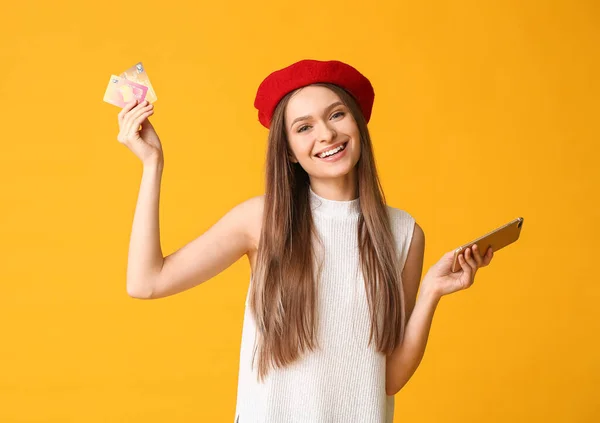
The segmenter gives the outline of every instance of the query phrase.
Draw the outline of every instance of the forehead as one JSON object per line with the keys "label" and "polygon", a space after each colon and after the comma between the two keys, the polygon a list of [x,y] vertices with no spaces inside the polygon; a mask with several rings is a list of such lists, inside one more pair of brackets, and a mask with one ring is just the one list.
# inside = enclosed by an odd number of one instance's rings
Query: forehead
{"label": "forehead", "polygon": [[288,122],[298,117],[310,115],[313,116],[320,114],[326,107],[335,102],[341,100],[335,92],[326,87],[320,86],[308,86],[299,89],[291,96],[287,105],[285,113],[285,117]]}

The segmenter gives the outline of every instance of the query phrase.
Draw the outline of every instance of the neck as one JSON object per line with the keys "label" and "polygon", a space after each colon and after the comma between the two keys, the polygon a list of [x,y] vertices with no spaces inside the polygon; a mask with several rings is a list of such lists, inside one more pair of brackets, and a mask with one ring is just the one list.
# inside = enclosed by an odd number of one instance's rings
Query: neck
{"label": "neck", "polygon": [[314,216],[318,216],[328,218],[358,218],[361,212],[360,203],[360,199],[358,198],[347,200],[333,200],[322,197],[315,193],[309,185],[309,196],[310,206]]}
{"label": "neck", "polygon": [[346,178],[327,180],[311,178],[310,181],[310,187],[313,192],[322,198],[335,201],[350,201],[358,198],[358,187],[355,178],[351,177],[354,175],[346,175]]}

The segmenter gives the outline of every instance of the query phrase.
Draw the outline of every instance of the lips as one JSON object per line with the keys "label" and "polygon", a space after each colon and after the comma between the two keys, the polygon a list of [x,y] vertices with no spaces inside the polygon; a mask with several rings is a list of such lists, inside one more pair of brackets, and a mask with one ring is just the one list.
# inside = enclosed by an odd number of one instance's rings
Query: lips
{"label": "lips", "polygon": [[344,142],[343,142],[335,144],[322,150],[316,154],[315,153],[315,157],[321,158],[319,156],[323,153],[327,151],[330,151],[334,149],[340,147],[338,146],[344,145],[344,149],[347,147],[348,141]]}

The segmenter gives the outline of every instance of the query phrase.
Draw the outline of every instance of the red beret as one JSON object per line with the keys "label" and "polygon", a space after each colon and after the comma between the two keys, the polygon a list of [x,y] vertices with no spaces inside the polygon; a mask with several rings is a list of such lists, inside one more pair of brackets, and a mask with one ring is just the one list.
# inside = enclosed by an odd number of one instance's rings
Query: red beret
{"label": "red beret", "polygon": [[356,99],[367,122],[370,118],[374,99],[374,90],[369,80],[353,67],[340,61],[301,60],[285,68],[275,71],[266,77],[260,85],[257,92],[254,105],[258,110],[259,123],[269,129],[272,115],[279,101],[288,93],[302,87],[315,83],[332,83],[345,89]]}

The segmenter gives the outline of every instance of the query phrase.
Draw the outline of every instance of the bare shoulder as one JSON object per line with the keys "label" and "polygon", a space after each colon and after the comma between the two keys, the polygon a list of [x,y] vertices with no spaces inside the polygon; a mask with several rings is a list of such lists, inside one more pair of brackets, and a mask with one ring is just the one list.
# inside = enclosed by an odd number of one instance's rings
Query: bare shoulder
{"label": "bare shoulder", "polygon": [[265,196],[264,194],[249,199],[240,205],[248,223],[246,228],[249,246],[247,253],[247,255],[252,274],[255,273],[260,238],[262,230],[264,210]]}
{"label": "bare shoulder", "polygon": [[420,225],[415,221],[409,249],[408,252],[403,272],[414,273],[418,269],[420,273],[422,266],[425,247],[425,236],[424,231]]}
{"label": "bare shoulder", "polygon": [[253,197],[252,197],[236,206],[239,216],[245,223],[245,227],[252,247],[256,251],[258,244],[262,228],[264,210],[265,194]]}
{"label": "bare shoulder", "polygon": [[413,305],[419,287],[423,264],[425,245],[425,236],[423,228],[419,225],[414,217],[409,212],[404,209],[391,206],[388,204],[387,209],[391,219],[392,226],[392,230],[399,240],[400,244],[409,243],[407,255],[402,270],[402,276],[403,284],[407,293],[407,301],[409,310],[412,311],[411,302]]}
{"label": "bare shoulder", "polygon": [[413,249],[417,251],[424,251],[425,241],[425,236],[424,231],[420,225],[415,221],[413,232],[413,234],[411,244],[411,249]]}
{"label": "bare shoulder", "polygon": [[425,244],[425,235],[421,226],[415,221],[412,237],[405,264],[401,274],[406,295],[406,306],[407,304],[406,316],[407,322],[415,305],[418,291],[420,284],[423,268]]}
{"label": "bare shoulder", "polygon": [[243,234],[246,239],[246,243],[248,247],[246,253],[250,254],[252,250],[257,248],[259,236],[261,232],[265,198],[264,194],[249,198],[237,204],[228,211],[224,218],[230,222],[229,224],[237,228],[239,232]]}

